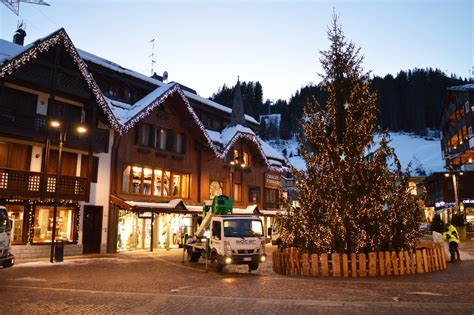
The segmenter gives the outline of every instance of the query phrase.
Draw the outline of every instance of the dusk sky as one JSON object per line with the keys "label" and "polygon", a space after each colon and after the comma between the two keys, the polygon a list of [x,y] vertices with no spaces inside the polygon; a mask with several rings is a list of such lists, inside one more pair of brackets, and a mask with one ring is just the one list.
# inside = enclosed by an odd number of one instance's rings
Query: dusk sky
{"label": "dusk sky", "polygon": [[237,1],[66,1],[46,0],[51,6],[42,6],[20,3],[20,16],[16,16],[5,5],[0,5],[0,38],[11,40],[19,20],[26,22],[26,44],[45,36],[62,27],[67,31],[76,47],[113,61],[128,68],[150,76],[152,47],[149,41],[155,37],[155,72],[161,74],[167,69],[170,81],[177,81],[196,90],[201,96],[208,97],[224,84],[231,86],[235,84],[238,74],[243,81],[261,81],[265,99],[287,99],[302,86],[320,81],[318,73],[322,71],[319,60],[319,51],[329,48],[326,33],[334,9],[340,16],[340,21],[346,36],[361,48],[365,58],[364,67],[377,75],[395,74],[401,70],[430,67],[465,77],[470,75],[469,71],[474,65],[474,1]]}

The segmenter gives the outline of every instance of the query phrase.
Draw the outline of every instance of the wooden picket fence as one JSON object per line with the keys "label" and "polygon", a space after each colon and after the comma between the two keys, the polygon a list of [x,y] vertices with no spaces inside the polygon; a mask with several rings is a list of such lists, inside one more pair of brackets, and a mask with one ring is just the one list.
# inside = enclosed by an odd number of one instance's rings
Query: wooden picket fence
{"label": "wooden picket fence", "polygon": [[354,277],[404,275],[417,274],[445,270],[447,267],[444,251],[439,245],[432,242],[424,242],[417,244],[417,249],[398,252],[373,252],[366,254],[362,253],[349,255],[336,253],[328,254],[315,254],[301,253],[295,248],[287,248],[273,252],[273,271],[280,274],[287,275],[317,276],[330,277]]}

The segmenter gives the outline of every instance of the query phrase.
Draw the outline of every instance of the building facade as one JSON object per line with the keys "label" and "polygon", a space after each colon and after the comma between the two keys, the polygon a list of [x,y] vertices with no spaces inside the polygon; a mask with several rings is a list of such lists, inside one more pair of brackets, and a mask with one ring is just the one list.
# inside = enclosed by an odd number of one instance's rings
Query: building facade
{"label": "building facade", "polygon": [[474,107],[474,83],[461,86],[456,86],[448,88],[445,95],[444,108],[441,120],[441,145],[443,158],[447,169],[460,170],[474,170],[474,117],[473,113]]}
{"label": "building facade", "polygon": [[[217,195],[224,194],[233,197],[235,212],[259,214],[268,229],[279,206],[281,173],[285,168],[285,158],[257,136],[259,122],[244,113],[239,82],[236,87],[234,105],[231,109],[201,97],[192,90],[175,83],[164,83],[158,76],[148,77],[76,48],[64,30],[60,30],[27,46],[1,40],[0,48],[0,203],[6,205],[14,224],[13,251],[19,258],[48,256],[53,238],[65,242],[65,255],[179,246],[185,233],[190,233],[204,204]],[[74,132],[79,124],[88,130],[80,136]],[[53,120],[61,122],[61,129],[50,127]]]}

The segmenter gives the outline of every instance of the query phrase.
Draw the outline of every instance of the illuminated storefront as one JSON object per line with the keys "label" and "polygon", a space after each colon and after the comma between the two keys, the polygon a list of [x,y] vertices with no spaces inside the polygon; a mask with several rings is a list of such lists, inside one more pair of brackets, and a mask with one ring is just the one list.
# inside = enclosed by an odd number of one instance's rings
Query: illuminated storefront
{"label": "illuminated storefront", "polygon": [[126,210],[119,210],[117,234],[117,251],[130,251],[144,249],[149,249],[153,241],[153,248],[161,248],[166,249],[175,248],[179,248],[183,240],[184,234],[191,234],[192,218],[192,214],[170,213],[137,212]]}
{"label": "illuminated storefront", "polygon": [[[12,245],[38,244],[50,244],[52,240],[53,214],[54,208],[52,204],[26,200],[7,200],[3,205],[6,207],[10,220],[12,220]],[[71,243],[76,243],[78,236],[79,204],[74,203],[60,203],[57,209],[56,224],[56,239]]]}

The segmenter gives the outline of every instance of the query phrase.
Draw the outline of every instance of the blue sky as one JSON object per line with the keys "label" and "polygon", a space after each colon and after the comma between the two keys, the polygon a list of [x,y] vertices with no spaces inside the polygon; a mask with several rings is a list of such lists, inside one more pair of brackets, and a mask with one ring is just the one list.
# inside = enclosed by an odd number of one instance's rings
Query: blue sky
{"label": "blue sky", "polygon": [[51,6],[40,6],[21,3],[19,18],[0,3],[0,38],[10,40],[20,19],[26,23],[27,43],[45,36],[63,26],[77,47],[113,61],[133,70],[149,75],[151,70],[151,39],[155,37],[155,71],[160,74],[167,69],[170,81],[176,81],[193,88],[202,96],[208,97],[224,84],[234,85],[238,74],[243,81],[261,81],[265,99],[287,99],[301,87],[311,82],[320,82],[318,75],[322,70],[319,61],[319,51],[329,47],[326,33],[334,8],[340,16],[340,21],[346,36],[361,48],[365,57],[364,68],[378,75],[395,74],[402,69],[432,67],[467,78],[474,63],[474,1],[289,1],[128,1],[46,0]]}

